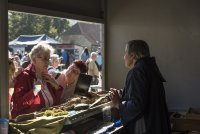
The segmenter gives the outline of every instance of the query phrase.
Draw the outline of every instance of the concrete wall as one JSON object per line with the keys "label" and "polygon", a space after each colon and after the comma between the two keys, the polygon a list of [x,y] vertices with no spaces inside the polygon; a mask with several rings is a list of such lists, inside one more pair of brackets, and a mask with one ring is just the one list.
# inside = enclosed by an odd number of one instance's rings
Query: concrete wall
{"label": "concrete wall", "polygon": [[149,1],[145,0],[109,0],[107,3],[107,49],[106,53],[107,81],[107,87],[123,88],[127,70],[124,66],[124,62],[123,59],[125,43],[129,40],[134,39],[144,39],[150,46],[151,55],[156,57],[158,65],[160,69],[167,81],[165,85],[167,101],[170,110],[184,110],[191,106],[194,107],[200,107],[200,31],[200,0],[153,0]]}

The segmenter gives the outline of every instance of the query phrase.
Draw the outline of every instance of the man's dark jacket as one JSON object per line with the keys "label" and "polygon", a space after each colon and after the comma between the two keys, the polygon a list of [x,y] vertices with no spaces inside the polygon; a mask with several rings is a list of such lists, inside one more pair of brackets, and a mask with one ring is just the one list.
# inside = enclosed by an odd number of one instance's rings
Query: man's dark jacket
{"label": "man's dark jacket", "polygon": [[166,103],[165,93],[163,83],[165,81],[160,72],[156,64],[155,59],[156,58],[143,58],[138,60],[133,68],[128,72],[124,89],[123,88],[122,98],[121,102],[119,106],[121,118],[122,122],[124,126],[125,133],[129,133],[134,134],[136,128],[135,125],[138,120],[142,118],[144,119],[144,124],[147,132],[142,134],[171,134],[170,122],[169,120],[168,111]]}

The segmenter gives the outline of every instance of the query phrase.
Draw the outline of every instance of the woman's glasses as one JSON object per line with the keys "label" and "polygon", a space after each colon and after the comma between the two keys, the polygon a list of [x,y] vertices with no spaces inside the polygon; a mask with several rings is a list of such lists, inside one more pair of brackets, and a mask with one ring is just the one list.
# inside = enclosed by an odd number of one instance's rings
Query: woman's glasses
{"label": "woman's glasses", "polygon": [[43,61],[49,61],[50,58],[48,57],[36,57],[42,60]]}

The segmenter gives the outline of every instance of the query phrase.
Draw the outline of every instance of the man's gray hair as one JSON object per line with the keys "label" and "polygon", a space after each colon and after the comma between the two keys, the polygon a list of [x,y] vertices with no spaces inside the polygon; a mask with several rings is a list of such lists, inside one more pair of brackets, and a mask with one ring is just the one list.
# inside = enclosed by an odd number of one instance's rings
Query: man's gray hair
{"label": "man's gray hair", "polygon": [[128,54],[134,53],[136,57],[136,61],[137,60],[144,57],[150,57],[150,53],[148,44],[146,42],[142,40],[132,40],[128,42],[126,46],[126,51],[127,49]]}
{"label": "man's gray hair", "polygon": [[97,53],[96,52],[92,52],[90,55],[91,57],[96,56],[97,56]]}

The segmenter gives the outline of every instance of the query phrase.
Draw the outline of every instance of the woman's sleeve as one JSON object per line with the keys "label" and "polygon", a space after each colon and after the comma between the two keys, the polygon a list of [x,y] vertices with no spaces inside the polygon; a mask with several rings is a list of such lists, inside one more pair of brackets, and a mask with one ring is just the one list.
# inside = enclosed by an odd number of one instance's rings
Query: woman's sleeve
{"label": "woman's sleeve", "polygon": [[26,108],[33,104],[35,99],[35,96],[33,92],[33,88],[32,84],[33,84],[30,79],[30,78],[27,74],[23,74],[18,77],[17,78],[15,82],[14,88],[13,99],[13,109],[18,109],[19,107],[20,111],[21,111]]}

